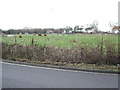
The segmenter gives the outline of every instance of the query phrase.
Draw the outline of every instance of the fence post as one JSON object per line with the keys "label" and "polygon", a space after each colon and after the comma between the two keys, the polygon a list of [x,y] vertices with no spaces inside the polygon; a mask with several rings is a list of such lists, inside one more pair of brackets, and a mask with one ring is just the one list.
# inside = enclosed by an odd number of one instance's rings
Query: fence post
{"label": "fence post", "polygon": [[34,44],[34,39],[32,37],[32,44]]}
{"label": "fence post", "polygon": [[79,61],[78,58],[78,52],[76,50],[75,60],[76,58],[76,63],[80,62]]}
{"label": "fence post", "polygon": [[17,42],[16,37],[15,35],[15,44]]}
{"label": "fence post", "polygon": [[103,38],[102,36],[101,45],[101,57],[103,54]]}

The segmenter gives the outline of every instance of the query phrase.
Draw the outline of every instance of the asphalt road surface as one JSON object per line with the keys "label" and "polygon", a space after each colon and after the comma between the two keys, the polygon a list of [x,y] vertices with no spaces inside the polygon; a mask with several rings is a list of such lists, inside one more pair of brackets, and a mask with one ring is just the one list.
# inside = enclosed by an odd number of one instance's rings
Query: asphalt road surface
{"label": "asphalt road surface", "polygon": [[64,70],[41,67],[32,66],[24,65],[15,64],[7,63],[2,63],[2,88],[118,88],[118,76],[117,74],[97,73],[88,72]]}

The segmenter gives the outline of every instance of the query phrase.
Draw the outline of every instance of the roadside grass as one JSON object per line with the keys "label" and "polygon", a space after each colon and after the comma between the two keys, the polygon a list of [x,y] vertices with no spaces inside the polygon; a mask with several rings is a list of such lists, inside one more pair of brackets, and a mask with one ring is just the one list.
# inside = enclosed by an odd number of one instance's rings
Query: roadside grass
{"label": "roadside grass", "polygon": [[[30,60],[17,58],[13,60],[8,59],[11,61],[24,62],[35,64],[43,64],[48,65],[61,66],[70,67],[84,69],[97,70],[101,70],[114,71],[120,71],[118,68],[118,66],[114,65],[103,65],[105,64],[101,65],[92,64],[78,63],[80,64],[73,63],[75,64],[69,63],[55,62],[48,61],[46,60],[47,61],[42,61]],[[53,61],[54,61],[54,60],[53,59]]]}

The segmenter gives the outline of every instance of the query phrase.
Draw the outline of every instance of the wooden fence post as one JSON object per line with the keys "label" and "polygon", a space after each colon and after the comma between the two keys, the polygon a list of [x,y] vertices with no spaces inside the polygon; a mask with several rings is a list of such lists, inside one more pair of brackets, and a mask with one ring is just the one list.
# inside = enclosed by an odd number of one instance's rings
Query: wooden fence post
{"label": "wooden fence post", "polygon": [[102,36],[101,45],[101,57],[103,54],[103,38]]}
{"label": "wooden fence post", "polygon": [[17,42],[16,37],[15,35],[15,44]]}
{"label": "wooden fence post", "polygon": [[32,37],[32,44],[34,44],[34,39]]}

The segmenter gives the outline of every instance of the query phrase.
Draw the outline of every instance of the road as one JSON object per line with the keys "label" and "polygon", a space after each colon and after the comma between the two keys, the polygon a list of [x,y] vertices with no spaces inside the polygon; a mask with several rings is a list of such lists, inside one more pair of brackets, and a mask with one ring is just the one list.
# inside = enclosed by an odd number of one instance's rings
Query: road
{"label": "road", "polygon": [[41,67],[33,66],[23,65],[7,63],[2,63],[2,87],[5,88],[118,88],[118,76],[117,74],[97,73],[88,72],[64,70]]}

